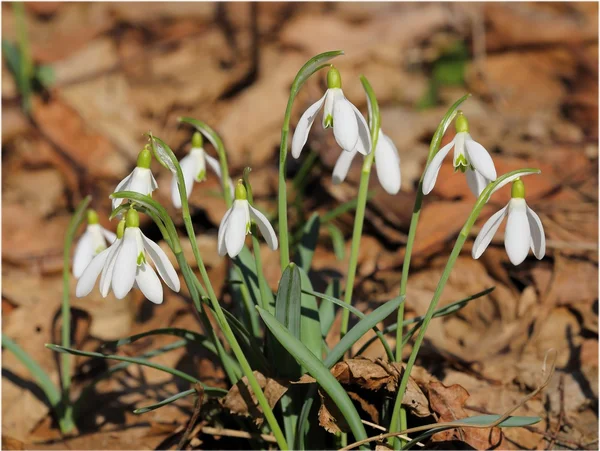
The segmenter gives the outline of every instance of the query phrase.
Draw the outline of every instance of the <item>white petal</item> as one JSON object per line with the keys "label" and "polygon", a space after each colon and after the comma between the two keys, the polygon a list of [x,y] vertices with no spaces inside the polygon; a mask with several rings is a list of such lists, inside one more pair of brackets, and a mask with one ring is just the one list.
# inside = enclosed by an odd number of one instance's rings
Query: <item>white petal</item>
{"label": "white petal", "polygon": [[150,169],[136,167],[134,170],[130,185],[128,189],[133,192],[136,192],[141,194],[146,195],[150,194],[155,188],[156,183],[154,179]]}
{"label": "white petal", "polygon": [[309,133],[319,109],[320,110],[327,95],[327,91],[324,96],[308,108],[301,117],[296,127],[292,140],[291,152],[293,157],[297,159],[300,155],[302,149],[306,143]]}
{"label": "white petal", "polygon": [[147,299],[156,304],[161,304],[163,301],[163,290],[159,278],[149,264],[142,264],[137,269],[135,280],[138,287]]}
{"label": "white petal", "polygon": [[227,226],[227,221],[233,210],[233,208],[229,208],[223,217],[219,226],[218,233],[218,254],[223,257],[227,252],[225,244],[225,237]]}
{"label": "white petal", "polygon": [[497,175],[493,160],[489,153],[482,145],[475,141],[468,135],[466,136],[465,143],[468,160],[476,170],[478,172],[488,179],[492,181],[496,179]]}
{"label": "white petal", "polygon": [[121,246],[117,256],[116,256],[112,278],[112,287],[114,294],[117,299],[121,299],[125,297],[132,288],[135,280],[137,265],[137,260],[139,252],[137,241],[137,233],[141,233],[138,227],[126,227]]}
{"label": "white petal", "polygon": [[426,195],[430,193],[434,187],[440,169],[444,158],[445,158],[455,143],[453,139],[452,141],[440,149],[432,159],[426,169],[423,179],[423,193]]}
{"label": "white petal", "polygon": [[272,226],[267,219],[260,211],[253,207],[249,205],[249,211],[252,218],[256,223],[260,231],[268,245],[271,250],[276,250],[278,246],[278,240],[274,230]]}
{"label": "white petal", "polygon": [[524,171],[518,172],[509,177],[508,177],[498,184],[493,190],[490,194],[490,196],[494,194],[497,191],[506,185],[512,182],[516,179],[525,176],[535,174],[539,174],[542,172],[538,170],[539,171],[533,172],[529,172],[531,171],[526,172]]}
{"label": "white petal", "polygon": [[342,96],[334,101],[333,116],[333,128],[335,140],[341,148],[347,151],[354,150],[358,140],[359,136],[358,120],[354,112],[353,105]]}
{"label": "white petal", "polygon": [[545,234],[542,223],[539,217],[532,209],[527,206],[527,213],[530,230],[531,238],[531,248],[536,258],[540,260],[544,257],[546,245]]}
{"label": "white petal", "polygon": [[[114,193],[122,191],[128,191],[129,189],[128,190],[129,183],[133,175],[132,171],[128,176],[123,179],[116,187],[114,191]],[[113,199],[112,202],[112,206],[113,210],[116,208],[122,203],[124,199]]]}
{"label": "white petal", "polygon": [[332,175],[333,183],[336,184],[342,183],[345,179],[349,171],[352,162],[358,151],[353,151],[349,152],[345,151],[342,151],[335,164]]}
{"label": "white petal", "polygon": [[[370,131],[367,123],[365,119],[358,109],[351,103],[350,103],[356,116],[358,128],[358,139],[354,149],[364,155],[368,155],[371,151],[371,147],[372,145],[370,135]],[[335,127],[335,121],[334,124]]]}
{"label": "white petal", "polygon": [[219,160],[216,159],[209,155],[205,153],[205,160],[218,177],[220,179],[222,179],[222,176],[220,164]]}
{"label": "white petal", "polygon": [[379,136],[376,149],[375,160],[377,175],[380,183],[386,192],[393,195],[399,192],[401,184],[400,159],[398,151],[391,139],[380,130]]}
{"label": "white petal", "polygon": [[247,217],[246,210],[237,202],[241,202],[236,200],[231,213],[226,224],[225,236],[224,236],[226,251],[232,259],[240,253],[244,245],[246,233]]}
{"label": "white petal", "polygon": [[114,242],[108,250],[109,251],[106,263],[104,266],[100,279],[99,287],[102,296],[105,297],[107,296],[110,289],[111,285],[115,262],[121,247],[122,243],[122,239]]}
{"label": "white petal", "polygon": [[331,116],[333,119],[333,107],[335,100],[339,97],[344,97],[340,88],[331,88],[326,91],[324,108],[322,120],[322,125],[324,129],[327,128],[326,125],[327,118]]}
{"label": "white petal", "polygon": [[180,281],[174,268],[164,251],[154,242],[147,237],[140,231],[144,247],[150,258],[156,267],[160,276],[171,289],[177,293],[180,289]]}
{"label": "white petal", "polygon": [[84,271],[78,281],[76,288],[76,296],[80,298],[85,296],[91,292],[99,275],[107,260],[109,249],[106,249],[94,257]]}
{"label": "white petal", "polygon": [[[198,170],[198,160],[194,155],[190,153],[180,160],[180,165],[185,184],[186,195],[188,200],[192,190],[195,176]],[[181,208],[181,197],[179,191],[177,177],[175,174],[172,179],[171,188],[171,195],[173,204],[175,208]]]}
{"label": "white petal", "polygon": [[116,234],[104,228],[102,228],[102,233],[109,244],[113,244],[116,239]]}
{"label": "white petal", "polygon": [[485,188],[485,187],[491,182],[478,172],[474,171],[469,168],[467,168],[465,175],[466,175],[467,183],[472,193],[477,197],[478,197]]}
{"label": "white petal", "polygon": [[86,230],[79,240],[75,249],[73,263],[73,274],[75,278],[79,278],[91,261],[95,254],[92,241],[92,234]]}
{"label": "white petal", "polygon": [[486,250],[502,222],[507,213],[508,204],[497,212],[492,215],[486,222],[481,229],[473,245],[472,252],[472,257],[477,260],[483,253]]}
{"label": "white petal", "polygon": [[518,265],[524,261],[527,256],[530,246],[531,237],[529,224],[527,216],[526,204],[524,199],[510,199],[508,206],[508,217],[505,235],[505,247],[510,260],[513,265]]}
{"label": "white petal", "polygon": [[150,192],[154,191],[154,190],[158,189],[158,184],[152,172],[150,172],[150,188],[151,186]]}

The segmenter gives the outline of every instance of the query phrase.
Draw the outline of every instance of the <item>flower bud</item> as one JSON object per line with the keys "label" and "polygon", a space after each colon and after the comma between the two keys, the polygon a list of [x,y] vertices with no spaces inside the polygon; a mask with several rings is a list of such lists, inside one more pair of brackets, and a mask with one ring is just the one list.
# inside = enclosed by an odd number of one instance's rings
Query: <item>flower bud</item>
{"label": "flower bud", "polygon": [[137,167],[148,169],[150,168],[150,166],[152,158],[152,154],[146,145],[146,147],[138,154],[137,163]]}
{"label": "flower bud", "polygon": [[235,199],[238,200],[247,200],[247,192],[242,179],[239,179],[235,189]]}
{"label": "flower bud", "polygon": [[139,227],[139,215],[137,211],[133,208],[129,208],[126,215],[126,227]]}
{"label": "flower bud", "polygon": [[456,131],[457,133],[464,132],[469,132],[469,126],[467,118],[466,118],[461,110],[459,110],[456,117],[455,124]]}
{"label": "flower bud", "polygon": [[88,225],[92,225],[100,223],[99,222],[99,220],[98,215],[96,211],[92,209],[88,209],[87,212],[87,221]]}
{"label": "flower bud", "polygon": [[338,70],[333,66],[332,65],[327,74],[327,85],[328,89],[336,88],[340,88],[342,87],[341,76]]}
{"label": "flower bud", "polygon": [[517,178],[512,184],[511,193],[511,197],[514,198],[521,198],[521,199],[525,198],[525,189],[524,184],[520,178]]}
{"label": "flower bud", "polygon": [[197,131],[193,134],[191,144],[192,142],[192,148],[202,148],[203,146],[203,138],[200,132]]}

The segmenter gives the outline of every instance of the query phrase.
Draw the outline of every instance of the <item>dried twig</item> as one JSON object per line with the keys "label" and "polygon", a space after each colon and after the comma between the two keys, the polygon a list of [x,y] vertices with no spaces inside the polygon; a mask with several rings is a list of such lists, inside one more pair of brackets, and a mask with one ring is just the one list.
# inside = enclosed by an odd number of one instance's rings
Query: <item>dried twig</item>
{"label": "dried twig", "polygon": [[219,436],[225,436],[230,437],[251,439],[255,438],[259,438],[267,442],[272,443],[277,443],[277,442],[274,436],[269,434],[261,434],[251,433],[244,431],[211,427],[202,427],[201,432],[208,435]]}
{"label": "dried twig", "polygon": [[202,405],[204,394],[204,389],[201,384],[197,383],[194,386],[196,393],[196,400],[195,400],[193,413],[187,426],[187,427],[182,436],[177,447],[178,450],[182,450],[188,441],[190,433],[199,416]]}

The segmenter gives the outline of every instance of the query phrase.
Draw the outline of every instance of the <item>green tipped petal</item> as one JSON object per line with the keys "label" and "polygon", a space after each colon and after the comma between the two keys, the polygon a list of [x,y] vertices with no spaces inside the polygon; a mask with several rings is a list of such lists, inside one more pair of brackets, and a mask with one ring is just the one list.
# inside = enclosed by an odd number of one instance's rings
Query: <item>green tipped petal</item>
{"label": "green tipped petal", "polygon": [[203,138],[201,133],[197,131],[193,134],[191,143],[193,148],[202,148],[203,146]]}
{"label": "green tipped petal", "polygon": [[331,66],[331,67],[327,74],[327,85],[329,89],[334,88],[340,88],[342,87],[341,76],[338,70],[333,66]]}
{"label": "green tipped petal", "polygon": [[463,173],[467,172],[466,171],[468,167],[469,169],[469,164],[465,156],[461,154],[456,158],[456,160],[454,163],[454,169],[456,173],[456,171],[460,171]]}
{"label": "green tipped petal", "polygon": [[238,200],[247,200],[247,192],[242,179],[239,179],[235,189],[235,199]]}
{"label": "green tipped petal", "polygon": [[511,193],[511,197],[514,198],[525,198],[525,189],[524,184],[520,178],[517,178],[512,184]]}
{"label": "green tipped petal", "polygon": [[127,213],[126,216],[126,227],[139,227],[139,214],[134,208],[130,208]]}
{"label": "green tipped petal", "polygon": [[138,154],[137,163],[137,167],[148,169],[150,168],[150,166],[152,158],[152,154],[148,147],[146,147]]}
{"label": "green tipped petal", "polygon": [[456,131],[457,133],[464,132],[469,132],[469,126],[467,118],[466,118],[461,110],[459,110],[456,117],[455,123]]}
{"label": "green tipped petal", "polygon": [[96,211],[92,209],[88,209],[87,212],[87,223],[90,225],[98,224],[99,223],[99,219],[98,215]]}
{"label": "green tipped petal", "polygon": [[126,221],[124,217],[118,224],[116,234],[118,239],[120,239],[123,237],[125,229],[126,223]]}

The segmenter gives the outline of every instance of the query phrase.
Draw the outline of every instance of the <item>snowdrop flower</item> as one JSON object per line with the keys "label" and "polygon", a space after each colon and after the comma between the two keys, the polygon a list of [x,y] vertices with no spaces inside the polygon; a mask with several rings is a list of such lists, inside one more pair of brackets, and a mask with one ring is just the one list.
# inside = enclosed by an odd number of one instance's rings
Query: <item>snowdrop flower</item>
{"label": "snowdrop flower", "polygon": [[459,170],[466,174],[467,182],[470,189],[477,197],[489,183],[495,180],[497,176],[495,167],[492,158],[486,149],[480,144],[473,140],[469,132],[469,127],[467,119],[461,111],[459,111],[455,123],[457,133],[452,141],[448,144],[440,149],[437,154],[433,157],[425,172],[423,179],[423,193],[427,196],[433,189],[439,173],[443,160],[454,146],[454,156],[453,163],[455,171]]}
{"label": "snowdrop flower", "polygon": [[[199,132],[195,132],[192,138],[192,148],[188,155],[183,158],[180,162],[182,172],[185,183],[187,198],[189,199],[195,181],[200,182],[204,181],[206,177],[206,168],[207,164],[213,171],[221,181],[222,175],[219,161],[206,153],[203,148],[203,141],[202,136]],[[173,205],[177,208],[181,208],[181,199],[178,188],[177,176],[174,174],[171,186],[171,192]]]}
{"label": "snowdrop flower", "polygon": [[75,278],[79,278],[82,274],[93,258],[95,256],[107,248],[106,242],[111,244],[116,240],[116,235],[112,232],[104,228],[100,225],[97,213],[90,208],[87,213],[87,226],[86,230],[80,239],[75,249],[73,264],[73,274]]}
{"label": "snowdrop flower", "polygon": [[[119,183],[115,189],[115,193],[123,191],[131,191],[146,195],[151,195],[152,191],[158,188],[157,183],[150,169],[149,170],[152,157],[151,151],[146,147],[138,155],[136,168],[126,177]],[[119,206],[124,199],[116,198],[112,200],[113,210]]]}
{"label": "snowdrop flower", "polygon": [[[388,193],[393,195],[399,192],[401,184],[400,159],[398,151],[391,139],[380,130],[375,153],[375,165],[378,178],[381,185]],[[335,165],[333,172],[333,180],[334,184],[338,184],[344,181],[350,168],[352,162],[357,153],[356,150],[352,152],[342,152]]]}
{"label": "snowdrop flower", "polygon": [[511,199],[507,205],[490,217],[483,226],[474,243],[472,253],[473,259],[478,259],[487,248],[506,215],[508,217],[507,222],[504,241],[507,254],[513,265],[518,265],[524,261],[530,248],[537,259],[542,259],[545,254],[545,234],[540,218],[525,202],[525,189],[522,181],[518,179],[513,182],[511,195]]}
{"label": "snowdrop flower", "polygon": [[272,250],[276,250],[278,246],[278,240],[273,228],[266,217],[258,210],[248,203],[247,196],[247,192],[242,180],[239,180],[235,190],[235,199],[232,206],[225,214],[220,224],[218,234],[218,252],[221,257],[227,254],[232,258],[236,257],[241,251],[244,245],[245,237],[250,232],[251,224],[251,220],[255,221],[260,231],[268,245]]}
{"label": "snowdrop flower", "polygon": [[163,300],[163,289],[159,279],[154,270],[147,261],[147,256],[153,262],[160,276],[173,291],[178,292],[180,288],[180,282],[176,272],[165,253],[159,246],[144,235],[139,228],[139,213],[131,207],[127,213],[126,218],[121,221],[117,229],[117,238],[111,246],[94,257],[79,280],[76,289],[76,297],[83,297],[91,292],[99,275],[100,279],[99,285],[102,296],[106,297],[111,287],[116,298],[122,300],[131,290],[135,286],[140,289],[147,299],[156,304],[161,304]]}
{"label": "snowdrop flower", "polygon": [[357,151],[364,155],[370,153],[371,145],[368,125],[361,113],[353,104],[346,99],[341,88],[341,77],[339,71],[332,66],[327,75],[327,82],[328,88],[323,97],[308,108],[300,118],[292,139],[292,156],[297,159],[306,143],[311,128],[317,114],[324,105],[323,128],[333,127],[334,138],[341,148],[348,152]]}

